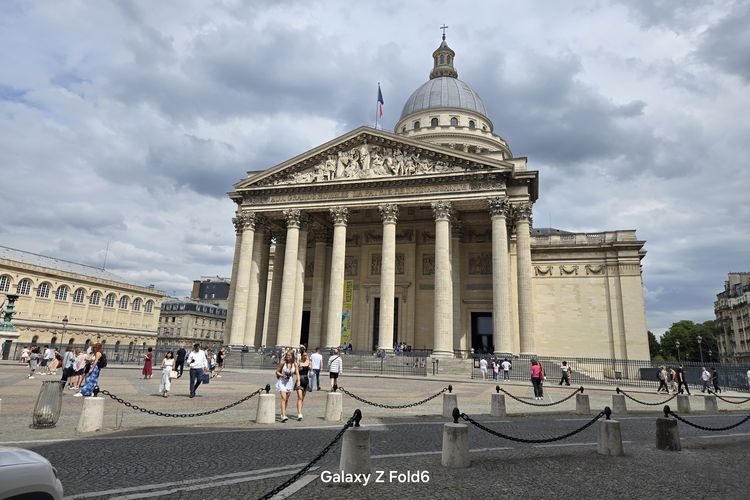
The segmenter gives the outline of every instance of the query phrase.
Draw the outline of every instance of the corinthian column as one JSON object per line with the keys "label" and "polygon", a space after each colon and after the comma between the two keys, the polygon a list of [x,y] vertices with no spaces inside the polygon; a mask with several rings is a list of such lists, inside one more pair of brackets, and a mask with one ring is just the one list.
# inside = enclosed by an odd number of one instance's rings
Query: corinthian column
{"label": "corinthian column", "polygon": [[510,299],[510,270],[506,218],[509,212],[509,204],[506,198],[493,198],[488,200],[492,229],[493,315],[493,332],[495,348],[495,353],[510,356],[513,351],[513,342]]}
{"label": "corinthian column", "polygon": [[246,323],[245,321],[243,344],[255,346],[256,331],[259,302],[260,282],[263,248],[266,239],[265,237],[266,231],[265,222],[261,216],[257,216],[256,219],[254,240],[249,275],[249,281],[247,301]]}
{"label": "corinthian column", "polygon": [[300,344],[301,329],[304,304],[304,292],[305,274],[308,231],[308,225],[305,217],[303,218],[299,234],[299,243],[297,256],[295,296],[294,309],[293,315],[294,319],[292,333],[292,345],[297,346]]}
{"label": "corinthian column", "polygon": [[321,345],[322,340],[322,331],[324,310],[326,265],[326,246],[328,238],[328,232],[326,228],[320,227],[316,227],[314,231],[315,246],[311,302],[309,346],[310,351],[316,347]]}
{"label": "corinthian column", "polygon": [[532,203],[526,202],[515,205],[515,218],[517,241],[517,270],[518,292],[519,320],[520,351],[522,355],[531,355],[536,354],[535,350],[533,316],[532,291],[532,268],[530,244],[530,233],[532,218]]}
{"label": "corinthian column", "polygon": [[452,278],[450,252],[450,226],[451,202],[438,201],[431,204],[436,222],[435,243],[434,305],[434,327],[433,357],[453,358],[453,350],[452,327],[453,329]]}
{"label": "corinthian column", "polygon": [[[235,227],[236,237],[233,258],[232,272],[230,280],[230,289],[227,310],[227,318],[225,322],[224,338],[224,342],[228,344],[230,339],[231,325],[233,316],[234,300],[237,278],[237,274],[239,265],[242,240],[242,234],[244,226],[244,218],[238,208],[236,215],[232,220]],[[88,303],[86,306],[88,311]]]}
{"label": "corinthian column", "polygon": [[349,213],[348,208],[342,207],[334,207],[329,210],[334,224],[329,290],[327,305],[327,319],[326,323],[327,329],[325,343],[325,347],[335,347],[340,345],[341,337],[341,328],[343,300],[343,289],[346,242],[346,230]]}
{"label": "corinthian column", "polygon": [[278,330],[276,342],[277,346],[290,346],[292,342],[292,335],[297,275],[297,260],[301,214],[299,210],[293,209],[283,210],[287,225],[287,230],[285,254],[285,265],[283,271],[279,311]]}
{"label": "corinthian column", "polygon": [[380,282],[379,338],[378,343],[380,348],[387,350],[392,350],[393,344],[395,281],[395,269],[396,225],[399,213],[398,205],[386,204],[378,207],[383,223],[383,231]]}
{"label": "corinthian column", "polygon": [[267,230],[263,239],[260,264],[260,268],[258,300],[258,309],[255,332],[254,346],[261,346],[265,344],[264,335],[264,324],[265,326],[268,281],[269,263],[269,258],[271,242],[271,237],[270,230]]}
{"label": "corinthian column", "polygon": [[266,341],[266,346],[277,346],[277,341],[278,327],[282,284],[285,255],[285,246],[286,238],[285,234],[274,234],[275,244],[274,258],[272,279],[269,306],[268,323]]}
{"label": "corinthian column", "polygon": [[462,230],[461,223],[454,214],[451,224],[451,257],[453,298],[453,350],[466,351],[470,348],[466,344],[466,337],[464,334],[462,326],[461,289],[460,242],[462,234]]}
{"label": "corinthian column", "polygon": [[242,229],[241,242],[237,270],[236,281],[233,285],[233,303],[231,328],[229,338],[230,345],[242,345],[244,341],[244,331],[246,322],[250,276],[250,269],[253,249],[256,217],[255,212],[243,211],[235,217],[235,226]]}

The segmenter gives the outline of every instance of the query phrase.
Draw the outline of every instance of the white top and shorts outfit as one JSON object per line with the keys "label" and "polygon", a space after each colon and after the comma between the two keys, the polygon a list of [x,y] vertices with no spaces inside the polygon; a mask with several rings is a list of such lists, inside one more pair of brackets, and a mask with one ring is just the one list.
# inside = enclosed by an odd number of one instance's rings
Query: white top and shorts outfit
{"label": "white top and shorts outfit", "polygon": [[276,388],[278,392],[285,392],[290,393],[294,391],[295,387],[295,365],[293,364],[290,366],[285,363],[281,370],[282,376],[278,378],[276,384]]}

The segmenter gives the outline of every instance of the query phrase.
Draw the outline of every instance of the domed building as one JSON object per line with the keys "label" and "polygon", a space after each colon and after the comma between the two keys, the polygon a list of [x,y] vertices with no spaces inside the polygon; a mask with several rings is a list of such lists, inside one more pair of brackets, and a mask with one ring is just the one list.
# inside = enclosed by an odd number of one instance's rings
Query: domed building
{"label": "domed building", "polygon": [[[507,141],[497,134],[481,97],[457,75],[454,52],[443,39],[434,54],[429,80],[417,88],[407,100],[393,133],[363,126],[267,170],[249,173],[229,195],[238,206],[233,222],[237,232],[226,338],[234,345],[331,347],[350,343],[358,350],[390,349],[396,343],[431,351],[436,358],[467,357],[471,351],[511,355],[649,359],[640,264],[644,244],[631,229],[582,234],[532,226],[533,203],[538,199],[539,173],[527,167],[527,158],[514,156]],[[269,280],[269,261],[273,255],[273,272]]]}

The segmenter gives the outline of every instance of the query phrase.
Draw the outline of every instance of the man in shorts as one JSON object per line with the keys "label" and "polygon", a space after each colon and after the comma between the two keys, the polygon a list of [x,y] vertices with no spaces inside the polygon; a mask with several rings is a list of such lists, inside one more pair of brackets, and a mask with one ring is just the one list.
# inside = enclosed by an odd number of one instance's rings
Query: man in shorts
{"label": "man in shorts", "polygon": [[329,358],[328,362],[329,376],[331,388],[333,390],[334,385],[338,385],[337,380],[339,376],[343,370],[343,363],[341,357],[339,348],[335,348],[333,355]]}
{"label": "man in shorts", "polygon": [[223,371],[226,354],[225,348],[222,346],[218,351],[216,355],[216,365],[217,365],[215,378],[221,378],[221,372]]}

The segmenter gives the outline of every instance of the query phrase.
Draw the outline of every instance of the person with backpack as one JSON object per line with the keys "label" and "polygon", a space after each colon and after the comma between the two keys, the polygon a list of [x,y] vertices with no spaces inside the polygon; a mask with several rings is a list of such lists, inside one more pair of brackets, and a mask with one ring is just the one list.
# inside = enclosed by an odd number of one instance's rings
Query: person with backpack
{"label": "person with backpack", "polygon": [[336,348],[333,355],[328,360],[329,375],[331,390],[333,390],[334,385],[337,385],[337,381],[339,376],[343,370],[343,363],[341,357],[339,348]]}
{"label": "person with backpack", "polygon": [[685,371],[682,364],[679,364],[678,368],[676,371],[676,377],[678,385],[678,393],[681,394],[683,393],[683,385],[685,391],[689,395],[691,395],[686,379]]}
{"label": "person with backpack", "polygon": [[79,392],[73,395],[78,397],[85,396],[93,396],[94,388],[98,386],[98,380],[101,370],[107,366],[107,359],[102,347],[102,343],[95,343],[92,349],[92,352],[94,356],[91,371],[84,385]]}

